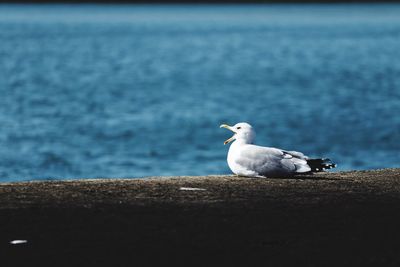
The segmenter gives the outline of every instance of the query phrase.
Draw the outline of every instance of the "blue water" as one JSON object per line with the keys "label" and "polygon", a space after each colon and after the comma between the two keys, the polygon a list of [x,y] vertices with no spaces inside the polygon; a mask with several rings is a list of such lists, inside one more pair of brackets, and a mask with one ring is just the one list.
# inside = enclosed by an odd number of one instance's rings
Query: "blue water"
{"label": "blue water", "polygon": [[66,5],[0,5],[0,181],[47,179],[115,177],[140,177],[158,175],[197,175],[230,173],[225,160],[228,147],[222,144],[231,134],[218,126],[222,123],[250,122],[256,128],[258,144],[302,151],[312,156],[328,156],[338,164],[340,170],[400,167],[400,4],[366,4],[355,5],[160,6]]}

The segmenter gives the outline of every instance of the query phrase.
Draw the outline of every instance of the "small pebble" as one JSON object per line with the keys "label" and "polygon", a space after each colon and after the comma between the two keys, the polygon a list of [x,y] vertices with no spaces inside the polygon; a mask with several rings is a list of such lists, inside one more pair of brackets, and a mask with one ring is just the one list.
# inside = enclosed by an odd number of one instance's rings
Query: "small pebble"
{"label": "small pebble", "polygon": [[180,187],[180,190],[187,191],[204,191],[207,189],[199,188],[185,187]]}
{"label": "small pebble", "polygon": [[12,240],[14,241],[10,241],[10,244],[14,245],[23,244],[27,243],[29,241],[25,240]]}

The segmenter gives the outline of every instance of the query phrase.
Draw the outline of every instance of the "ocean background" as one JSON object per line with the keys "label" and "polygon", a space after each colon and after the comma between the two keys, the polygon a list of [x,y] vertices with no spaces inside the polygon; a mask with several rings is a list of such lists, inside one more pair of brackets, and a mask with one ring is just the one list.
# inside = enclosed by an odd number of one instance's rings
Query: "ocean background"
{"label": "ocean background", "polygon": [[257,133],[257,144],[301,151],[312,157],[328,157],[338,164],[337,170],[370,169],[400,166],[400,4],[394,4],[282,4],[268,5],[0,5],[0,181],[48,179],[96,178],[223,174],[231,173],[225,161],[228,147],[222,144],[232,133],[218,127],[222,123],[234,124],[243,121],[251,122]]}

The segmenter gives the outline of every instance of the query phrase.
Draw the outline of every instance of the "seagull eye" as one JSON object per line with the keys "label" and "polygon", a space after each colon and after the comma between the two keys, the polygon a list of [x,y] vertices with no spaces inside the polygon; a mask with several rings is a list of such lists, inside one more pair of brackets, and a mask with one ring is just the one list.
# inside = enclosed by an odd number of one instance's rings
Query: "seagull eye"
{"label": "seagull eye", "polygon": [[241,129],[241,127],[237,127],[236,129]]}

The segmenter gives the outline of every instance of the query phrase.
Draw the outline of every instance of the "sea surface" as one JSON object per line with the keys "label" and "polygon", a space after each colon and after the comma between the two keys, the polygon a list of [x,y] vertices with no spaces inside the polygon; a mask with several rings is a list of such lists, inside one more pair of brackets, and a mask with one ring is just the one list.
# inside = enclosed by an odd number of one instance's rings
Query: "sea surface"
{"label": "sea surface", "polygon": [[0,181],[55,179],[224,174],[230,172],[226,162],[227,147],[222,144],[232,133],[218,127],[222,123],[232,124],[243,121],[251,122],[257,133],[257,144],[302,151],[312,157],[329,157],[338,164],[337,170],[400,167],[400,4],[319,4],[296,5],[278,5],[0,5]]}

